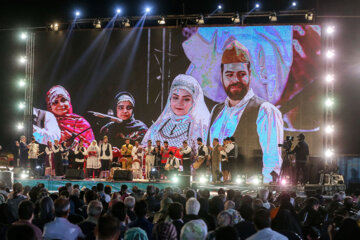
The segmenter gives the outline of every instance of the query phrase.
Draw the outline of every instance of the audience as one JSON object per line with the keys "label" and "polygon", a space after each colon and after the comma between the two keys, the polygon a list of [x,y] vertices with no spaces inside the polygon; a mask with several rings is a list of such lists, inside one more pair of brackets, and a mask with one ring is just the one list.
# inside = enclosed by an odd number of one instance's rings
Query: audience
{"label": "audience", "polygon": [[[8,193],[0,183],[0,222],[0,239],[99,239],[109,240],[114,239],[151,239],[201,239],[213,240],[220,239],[230,240],[259,239],[265,239],[313,240],[318,239],[331,240],[356,239],[360,234],[359,222],[360,192],[348,197],[342,192],[334,194],[333,198],[324,198],[319,191],[305,198],[297,196],[294,192],[283,192],[279,195],[264,188],[257,192],[249,192],[251,195],[242,195],[241,191],[219,189],[217,193],[204,189],[198,191],[188,188],[182,190],[178,187],[161,189],[156,188],[152,185],[147,186],[146,193],[135,186],[129,193],[128,188],[124,183],[120,192],[112,192],[112,187],[100,183],[90,189],[76,185],[70,183],[58,188],[58,191],[50,194],[43,185],[31,187],[15,183],[12,192]],[[29,193],[24,194],[24,188]]]}

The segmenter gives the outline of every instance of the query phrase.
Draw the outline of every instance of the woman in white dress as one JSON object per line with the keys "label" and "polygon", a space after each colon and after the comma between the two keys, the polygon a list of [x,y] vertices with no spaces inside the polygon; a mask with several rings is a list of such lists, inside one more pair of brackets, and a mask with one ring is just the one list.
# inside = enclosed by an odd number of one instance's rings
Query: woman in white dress
{"label": "woman in white dress", "polygon": [[87,174],[88,178],[93,177],[97,177],[99,173],[99,169],[101,168],[100,153],[100,149],[97,145],[97,141],[95,140],[93,140],[87,150],[87,154],[88,156],[86,166],[87,170]]}
{"label": "woman in white dress", "polygon": [[196,79],[190,75],[180,74],[173,80],[167,103],[163,111],[155,123],[149,129],[143,139],[142,145],[146,145],[148,140],[152,140],[153,143],[160,139],[161,142],[168,141],[169,146],[181,147],[184,140],[188,141],[189,145],[192,149],[197,149],[196,140],[199,136],[203,139],[207,139],[207,133],[210,116],[209,111],[205,103],[202,88]]}

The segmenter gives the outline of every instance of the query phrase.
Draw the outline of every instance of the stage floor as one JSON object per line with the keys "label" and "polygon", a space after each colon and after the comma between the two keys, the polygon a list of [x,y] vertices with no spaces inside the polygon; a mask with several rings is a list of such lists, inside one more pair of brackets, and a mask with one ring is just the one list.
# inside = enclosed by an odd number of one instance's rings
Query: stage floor
{"label": "stage floor", "polygon": [[[212,192],[216,192],[220,188],[227,190],[231,189],[240,191],[244,194],[255,196],[260,188],[268,188],[270,191],[278,193],[286,191],[287,192],[296,192],[298,196],[305,197],[307,192],[315,193],[317,191],[321,191],[322,194],[330,196],[337,192],[346,190],[345,184],[329,185],[310,184],[304,185],[278,185],[266,184],[256,185],[248,184],[244,185],[240,184],[225,184],[221,183],[217,184],[192,182],[194,188],[201,189],[207,189]],[[59,187],[64,186],[67,182],[71,182],[73,184],[79,184],[80,188],[85,187],[90,189],[98,183],[100,182],[106,185],[110,185],[113,191],[120,191],[121,185],[126,184],[130,190],[133,186],[137,186],[139,189],[146,190],[147,185],[153,185],[161,189],[168,187],[182,187],[181,182],[175,183],[167,180],[163,180],[156,182],[150,182],[147,180],[119,181],[108,181],[104,179],[90,179],[78,180],[56,179],[23,179],[15,178],[14,182],[19,182],[24,186],[35,186],[40,183],[44,184],[49,191],[57,191]]]}

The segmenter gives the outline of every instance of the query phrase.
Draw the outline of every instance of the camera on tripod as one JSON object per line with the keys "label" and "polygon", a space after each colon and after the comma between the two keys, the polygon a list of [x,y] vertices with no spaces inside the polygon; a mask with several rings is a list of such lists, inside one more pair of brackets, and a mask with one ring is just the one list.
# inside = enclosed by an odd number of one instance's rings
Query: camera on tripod
{"label": "camera on tripod", "polygon": [[286,138],[283,143],[284,144],[278,144],[278,147],[280,147],[284,149],[284,150],[288,152],[288,150],[289,152],[292,146],[292,142],[294,139],[294,137],[292,136],[286,136]]}

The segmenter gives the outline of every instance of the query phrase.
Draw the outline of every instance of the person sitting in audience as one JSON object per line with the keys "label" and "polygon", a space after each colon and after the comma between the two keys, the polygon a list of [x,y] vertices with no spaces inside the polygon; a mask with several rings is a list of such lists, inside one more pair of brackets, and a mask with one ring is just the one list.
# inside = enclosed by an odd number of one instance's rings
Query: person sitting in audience
{"label": "person sitting in audience", "polygon": [[41,231],[43,231],[44,225],[54,220],[55,216],[54,212],[55,213],[53,200],[49,197],[45,197],[41,199],[39,203],[39,211],[37,216],[33,219],[32,223],[38,227]]}
{"label": "person sitting in audience", "polygon": [[103,216],[98,219],[98,223],[95,230],[97,240],[118,240],[119,238],[120,233],[119,226],[119,221],[115,218],[111,216],[107,215]]}
{"label": "person sitting in audience", "polygon": [[18,239],[25,240],[37,240],[36,235],[33,229],[33,228],[28,225],[21,224],[19,225],[13,225],[9,227],[6,233],[6,240],[20,240]]}
{"label": "person sitting in audience", "polygon": [[137,217],[137,219],[129,224],[128,223],[128,228],[139,227],[145,231],[147,235],[149,240],[152,240],[152,236],[153,224],[147,219],[145,217],[148,210],[146,201],[142,200],[135,204],[134,210]]}
{"label": "person sitting in audience", "polygon": [[198,200],[196,198],[192,197],[193,198],[189,198],[186,203],[186,209],[185,207],[186,214],[184,217],[184,223],[186,223],[192,220],[195,220],[200,218],[198,215],[200,208],[200,204]]}
{"label": "person sitting in audience", "polygon": [[119,222],[120,236],[121,239],[124,238],[124,235],[127,229],[126,222],[127,217],[126,212],[126,208],[123,202],[116,202],[110,209],[110,213],[113,217],[117,218]]}
{"label": "person sitting in audience", "polygon": [[7,203],[12,214],[14,218],[14,219],[18,219],[18,207],[21,201],[26,200],[26,196],[23,195],[23,187],[21,183],[16,182],[16,183],[13,184],[13,190],[8,196],[8,198]]}
{"label": "person sitting in audience", "polygon": [[100,201],[96,200],[92,200],[89,204],[87,208],[87,212],[88,218],[78,224],[85,236],[85,240],[96,240],[94,231],[96,226],[98,222],[99,216],[100,218],[103,208],[103,207]]}
{"label": "person sitting in audience", "polygon": [[269,212],[265,209],[260,209],[255,212],[254,217],[254,223],[257,230],[257,233],[254,234],[248,238],[246,239],[249,240],[288,240],[288,238],[281,234],[275,231],[271,230],[270,225],[271,221]]}
{"label": "person sitting in audience", "polygon": [[134,227],[126,231],[125,235],[124,240],[135,240],[133,239],[140,240],[148,240],[147,233],[142,229],[138,227]]}
{"label": "person sitting in audience", "polygon": [[167,218],[168,214],[168,208],[171,203],[173,203],[172,199],[170,198],[165,198],[161,200],[160,204],[160,208],[159,212],[155,213],[153,221],[154,224],[159,222],[162,221],[163,221]]}
{"label": "person sitting in audience", "polygon": [[175,227],[172,223],[166,222],[160,222],[156,224],[155,223],[152,236],[153,236],[153,240],[177,240],[177,232]]}
{"label": "person sitting in audience", "polygon": [[54,203],[55,213],[55,217],[54,221],[47,223],[44,227],[44,232],[43,236],[45,240],[52,239],[71,240],[75,240],[78,238],[85,238],[81,230],[78,226],[71,223],[67,220],[70,210],[70,205],[69,200],[62,198],[57,198]]}
{"label": "person sitting in audience", "polygon": [[200,240],[205,240],[207,235],[208,230],[207,227],[206,223],[203,220],[199,219],[197,220],[192,220],[186,223],[183,227],[180,234],[180,240],[189,240],[193,239]]}
{"label": "person sitting in audience", "polygon": [[129,196],[125,198],[124,202],[126,209],[127,212],[126,213],[130,220],[132,221],[136,220],[136,216],[134,212],[135,200],[135,198],[131,196]]}

